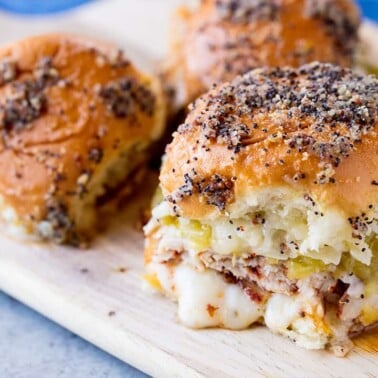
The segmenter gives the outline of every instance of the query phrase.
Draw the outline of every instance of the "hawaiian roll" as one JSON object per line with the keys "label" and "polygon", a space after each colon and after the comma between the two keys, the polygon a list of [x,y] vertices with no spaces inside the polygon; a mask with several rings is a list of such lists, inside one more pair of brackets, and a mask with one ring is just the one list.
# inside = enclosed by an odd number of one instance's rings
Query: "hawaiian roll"
{"label": "hawaiian roll", "polygon": [[293,339],[301,346],[314,349],[330,347],[338,354],[345,354],[351,346],[350,337],[378,324],[378,80],[371,76],[358,75],[349,69],[329,64],[313,63],[297,68],[269,68],[257,69],[213,89],[193,102],[186,120],[178,129],[171,144],[167,148],[160,175],[161,201],[154,206],[152,219],[145,228],[147,280],[157,289],[178,301],[180,319],[185,325],[196,328],[215,326],[236,329],[245,328],[256,322],[263,322],[273,331]]}
{"label": "hawaiian roll", "polygon": [[3,230],[21,238],[44,239],[60,243],[79,244],[96,233],[97,210],[118,192],[133,186],[149,155],[148,148],[163,132],[165,115],[162,92],[158,80],[140,71],[114,46],[88,38],[70,35],[56,34],[29,38],[0,49],[0,173],[0,215]]}
{"label": "hawaiian roll", "polygon": [[229,80],[254,68],[266,66],[291,66],[295,67],[314,61],[328,62],[344,66],[352,66],[357,43],[357,32],[360,21],[359,10],[353,0],[202,0],[198,6],[191,9],[186,6],[179,8],[172,18],[170,49],[167,60],[164,65],[163,74],[168,93],[171,97],[171,109],[173,113],[188,104],[211,87],[214,83],[218,84]]}

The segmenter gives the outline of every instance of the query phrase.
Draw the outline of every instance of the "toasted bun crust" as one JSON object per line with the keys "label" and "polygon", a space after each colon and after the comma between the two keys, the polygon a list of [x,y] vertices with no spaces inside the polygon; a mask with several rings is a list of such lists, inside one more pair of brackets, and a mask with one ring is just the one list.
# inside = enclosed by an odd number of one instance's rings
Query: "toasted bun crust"
{"label": "toasted bun crust", "polygon": [[171,34],[172,38],[169,57],[166,64],[164,76],[170,93],[174,96],[176,109],[184,106],[209,89],[213,83],[219,83],[231,80],[237,75],[262,66],[291,66],[295,67],[314,61],[328,62],[344,66],[351,66],[357,39],[357,31],[360,21],[358,9],[353,0],[260,0],[251,2],[247,0],[202,0],[198,9],[192,10],[185,7],[178,9],[173,18]]}
{"label": "toasted bun crust", "polygon": [[[129,152],[134,153],[134,161],[141,161],[139,154],[162,133],[164,120],[161,90],[156,80],[140,72],[112,45],[79,36],[56,34],[29,38],[0,49],[0,127],[2,135],[0,142],[0,195],[4,203],[15,211],[20,222],[32,229],[38,221],[49,219],[58,224],[72,221],[72,227],[86,229],[93,224],[80,223],[81,204],[95,191],[102,194],[109,183],[102,181],[105,169],[116,166],[120,158]],[[132,164],[121,169],[125,170],[133,168]]]}
{"label": "toasted bun crust", "polygon": [[377,143],[378,81],[374,77],[360,76],[350,70],[327,64],[313,63],[297,69],[290,68],[258,69],[210,91],[195,101],[185,122],[174,135],[174,140],[167,148],[160,179],[164,195],[172,204],[174,211],[188,218],[218,217],[220,211],[228,211],[231,205],[262,188],[286,187],[310,196],[324,206],[329,206],[341,211],[347,216],[359,216],[378,204],[378,147]]}

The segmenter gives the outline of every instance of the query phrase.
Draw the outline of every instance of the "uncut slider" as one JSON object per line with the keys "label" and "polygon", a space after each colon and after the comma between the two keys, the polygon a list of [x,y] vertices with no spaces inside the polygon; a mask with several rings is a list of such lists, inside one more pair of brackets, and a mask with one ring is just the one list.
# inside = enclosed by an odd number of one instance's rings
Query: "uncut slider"
{"label": "uncut slider", "polygon": [[378,141],[377,137],[378,111],[378,82],[376,78],[357,74],[350,70],[329,64],[313,63],[297,68],[267,68],[254,70],[211,90],[195,101],[186,120],[174,135],[173,141],[167,148],[160,175],[161,201],[155,204],[150,222],[145,226],[146,243],[145,248],[146,280],[152,287],[178,302],[178,317],[183,324],[193,328],[216,327],[243,329],[255,323],[265,324],[269,329],[294,341],[300,346],[311,349],[331,348],[337,355],[344,355],[352,346],[351,337],[378,325]]}
{"label": "uncut slider", "polygon": [[42,240],[75,245],[81,245],[95,235],[99,208],[104,205],[120,191],[130,191],[149,156],[149,145],[162,134],[164,123],[164,109],[160,87],[157,80],[141,72],[114,46],[84,37],[61,34],[36,36],[0,48],[0,220],[2,224],[2,231],[21,239]]}

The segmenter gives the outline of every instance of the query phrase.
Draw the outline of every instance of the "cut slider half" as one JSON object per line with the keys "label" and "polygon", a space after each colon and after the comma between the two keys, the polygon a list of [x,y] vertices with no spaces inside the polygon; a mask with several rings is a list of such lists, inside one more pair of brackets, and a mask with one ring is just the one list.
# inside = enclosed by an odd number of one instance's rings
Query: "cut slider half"
{"label": "cut slider half", "polygon": [[213,89],[194,102],[185,123],[180,126],[166,152],[160,176],[161,200],[153,207],[152,218],[145,228],[146,240],[145,254],[146,280],[156,289],[178,302],[178,317],[183,324],[191,328],[221,327],[231,329],[244,329],[255,323],[263,323],[274,332],[286,336],[302,347],[313,349],[332,348],[337,355],[344,355],[352,346],[351,337],[373,327],[378,322],[378,242],[377,238],[378,186],[378,151],[377,134],[378,82],[375,78],[356,74],[350,70],[327,64],[314,63],[297,68],[257,69]]}

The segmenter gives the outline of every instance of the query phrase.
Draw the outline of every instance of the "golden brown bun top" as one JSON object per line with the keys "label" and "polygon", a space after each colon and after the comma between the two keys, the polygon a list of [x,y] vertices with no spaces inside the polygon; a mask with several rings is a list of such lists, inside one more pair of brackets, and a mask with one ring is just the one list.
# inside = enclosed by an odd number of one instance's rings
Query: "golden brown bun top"
{"label": "golden brown bun top", "polygon": [[378,110],[378,80],[372,76],[362,76],[350,70],[327,64],[313,63],[297,69],[289,68],[257,69],[210,91],[195,101],[185,122],[174,135],[174,140],[167,148],[166,158],[163,164],[160,180],[164,195],[172,204],[174,210],[186,217],[195,218],[214,216],[239,199],[258,189],[285,187],[311,197],[326,207],[332,207],[345,212],[349,216],[355,216],[378,204],[378,142],[377,138]]}
{"label": "golden brown bun top", "polygon": [[79,36],[55,34],[29,38],[0,49],[0,130],[2,137],[0,141],[0,194],[24,219],[37,220],[43,217],[50,198],[55,198],[66,207],[77,197],[83,194],[93,172],[122,151],[137,143],[147,144],[161,135],[163,120],[159,120],[161,103],[160,93],[154,81],[140,72],[114,46]]}
{"label": "golden brown bun top", "polygon": [[213,83],[220,83],[232,80],[236,75],[245,73],[254,68],[266,66],[291,66],[296,67],[313,61],[328,62],[348,67],[352,65],[357,39],[357,31],[360,21],[359,11],[353,0],[203,0],[197,9],[191,10],[184,7],[179,9],[174,16],[170,35],[172,36],[169,60],[167,64],[166,77],[172,88],[186,93],[177,94],[179,106],[185,105],[210,88]]}

